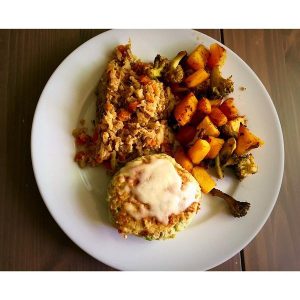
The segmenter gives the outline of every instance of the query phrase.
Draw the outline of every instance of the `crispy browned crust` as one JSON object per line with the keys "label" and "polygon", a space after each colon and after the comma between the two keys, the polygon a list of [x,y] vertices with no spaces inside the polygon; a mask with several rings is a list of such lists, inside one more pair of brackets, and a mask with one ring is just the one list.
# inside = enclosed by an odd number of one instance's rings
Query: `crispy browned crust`
{"label": "crispy browned crust", "polygon": [[[131,193],[130,188],[134,186],[137,183],[126,178],[126,169],[122,168],[113,178],[108,192],[109,208],[115,226],[120,234],[121,234],[125,237],[129,234],[136,235],[151,240],[174,238],[177,232],[182,230],[187,226],[198,211],[200,207],[199,202],[194,202],[184,211],[176,215],[172,214],[169,218],[169,223],[166,225],[161,223],[154,217],[149,217],[138,220],[134,219],[131,215],[129,215],[125,207],[126,203],[130,203],[138,209],[143,205],[145,205],[133,197]],[[162,154],[157,154],[155,155],[144,156],[130,163],[133,163],[140,160],[145,163],[149,162],[151,157],[155,156],[159,157],[163,157],[171,161],[184,182],[191,180],[195,180],[191,175],[179,165],[169,156]]]}

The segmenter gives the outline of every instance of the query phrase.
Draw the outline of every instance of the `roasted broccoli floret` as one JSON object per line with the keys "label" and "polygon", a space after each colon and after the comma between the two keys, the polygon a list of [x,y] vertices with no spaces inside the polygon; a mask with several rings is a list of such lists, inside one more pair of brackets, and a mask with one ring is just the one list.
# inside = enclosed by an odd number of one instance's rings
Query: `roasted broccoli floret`
{"label": "roasted broccoli floret", "polygon": [[187,52],[185,51],[180,51],[173,60],[169,63],[167,68],[163,75],[165,81],[169,83],[181,83],[184,77],[184,72],[182,66],[179,64],[182,59],[187,55]]}
{"label": "roasted broccoli floret", "polygon": [[238,118],[229,121],[224,125],[223,125],[221,129],[223,134],[224,134],[227,136],[237,138],[239,133],[240,124],[246,125],[246,121],[245,117],[236,117]]}
{"label": "roasted broccoli floret", "polygon": [[151,78],[158,78],[162,76],[163,72],[167,65],[168,65],[169,61],[167,58],[163,58],[162,56],[158,54],[155,58],[154,61],[153,68],[149,69],[148,74]]}
{"label": "roasted broccoli floret", "polygon": [[210,192],[211,195],[219,197],[225,200],[229,207],[231,214],[235,217],[242,217],[246,215],[250,207],[250,203],[246,202],[241,202],[236,200],[231,196],[217,189],[213,188]]}
{"label": "roasted broccoli floret", "polygon": [[241,180],[250,175],[254,174],[258,171],[258,167],[254,160],[254,158],[252,154],[250,153],[251,154],[247,154],[239,158],[238,162],[235,166],[234,170],[237,177]]}
{"label": "roasted broccoli floret", "polygon": [[215,159],[215,167],[216,173],[218,178],[220,179],[224,178],[224,174],[222,166],[221,168],[220,158],[218,154],[217,157]]}
{"label": "roasted broccoli floret", "polygon": [[227,78],[223,78],[220,71],[218,67],[214,67],[211,72],[210,77],[210,91],[211,97],[216,98],[222,98],[233,92],[234,88],[234,85],[232,80],[231,77]]}
{"label": "roasted broccoli floret", "polygon": [[177,54],[175,58],[171,61],[158,55],[155,58],[153,68],[149,70],[148,75],[152,78],[160,78],[160,77],[165,81],[169,83],[181,83],[184,77],[184,73],[183,68],[179,64],[182,59],[187,55],[187,51],[182,51]]}
{"label": "roasted broccoli floret", "polygon": [[225,164],[232,155],[234,151],[236,148],[236,140],[233,138],[228,138],[230,139],[226,140],[219,154],[220,158],[221,165]]}
{"label": "roasted broccoli floret", "polygon": [[239,157],[235,154],[232,155],[232,156],[228,158],[226,162],[224,164],[223,163],[221,167],[223,170],[227,167],[231,167],[237,164],[239,160]]}

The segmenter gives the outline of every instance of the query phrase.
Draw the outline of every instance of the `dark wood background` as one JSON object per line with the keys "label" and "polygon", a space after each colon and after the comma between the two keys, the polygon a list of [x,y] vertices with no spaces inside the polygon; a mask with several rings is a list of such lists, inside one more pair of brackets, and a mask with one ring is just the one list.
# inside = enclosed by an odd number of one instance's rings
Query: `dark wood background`
{"label": "dark wood background", "polygon": [[[52,218],[46,208],[39,193],[32,170],[30,152],[30,134],[34,111],[43,88],[53,72],[66,56],[81,44],[104,30],[0,30],[0,203],[0,270],[114,270],[92,258],[76,246],[62,231]],[[271,96],[279,115],[284,135],[286,156],[284,177],[278,200],[270,218],[255,239],[239,254],[213,270],[300,270],[300,185],[300,79],[300,30],[199,30],[224,43],[245,60],[261,79]]]}

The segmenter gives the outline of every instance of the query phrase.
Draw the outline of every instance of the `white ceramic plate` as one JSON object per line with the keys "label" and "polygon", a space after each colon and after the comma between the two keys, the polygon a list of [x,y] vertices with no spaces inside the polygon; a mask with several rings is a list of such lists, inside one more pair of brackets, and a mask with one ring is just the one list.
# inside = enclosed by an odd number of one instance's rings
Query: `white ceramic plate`
{"label": "white ceramic plate", "polygon": [[[203,196],[202,208],[190,226],[173,240],[151,242],[132,236],[124,240],[110,224],[105,201],[106,189],[109,179],[102,168],[80,170],[73,160],[75,149],[71,133],[83,116],[88,120],[92,118],[95,110],[95,100],[94,91],[114,47],[131,39],[134,53],[143,60],[152,61],[157,53],[172,58],[180,49],[190,51],[200,42],[208,46],[216,40],[193,30],[112,30],[104,33],[90,40],[78,48],[65,59],[50,78],[40,98],[35,114],[32,130],[32,158],[34,171],[40,192],[49,210],[56,221],[68,236],[87,253],[106,264],[121,270],[207,270],[225,261],[243,249],[256,235],[268,218],[276,201],[282,180],[284,155],[282,133],[278,117],[271,99],[263,85],[251,69],[235,54],[227,48],[227,58],[223,71],[223,75],[233,75],[236,91],[233,95],[241,113],[247,115],[250,129],[265,141],[265,147],[252,151],[259,166],[259,172],[240,183],[229,175],[224,181],[218,183],[218,187],[241,201],[251,202],[251,209],[245,218],[237,219],[227,213],[226,205],[220,199]],[[246,91],[239,91],[240,86],[246,87]]]}

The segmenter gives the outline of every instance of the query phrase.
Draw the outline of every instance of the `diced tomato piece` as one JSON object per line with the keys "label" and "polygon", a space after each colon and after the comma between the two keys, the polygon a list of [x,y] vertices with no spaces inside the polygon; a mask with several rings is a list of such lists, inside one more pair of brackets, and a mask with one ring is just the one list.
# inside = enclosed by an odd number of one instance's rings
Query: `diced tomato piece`
{"label": "diced tomato piece", "polygon": [[140,78],[140,83],[144,85],[149,84],[147,83],[151,82],[151,79],[146,75],[142,75]]}
{"label": "diced tomato piece", "polygon": [[83,145],[87,144],[90,140],[90,136],[83,132],[79,134],[76,138],[76,140],[75,140],[77,145]]}
{"label": "diced tomato piece", "polygon": [[138,101],[134,101],[130,103],[129,102],[128,109],[128,110],[132,112],[136,111],[137,107],[139,103]]}
{"label": "diced tomato piece", "polygon": [[123,58],[126,56],[127,48],[125,45],[119,45],[118,47],[117,45],[117,50],[121,53]]}
{"label": "diced tomato piece", "polygon": [[121,108],[118,113],[118,118],[122,121],[128,121],[130,118],[130,112],[123,108]]}
{"label": "diced tomato piece", "polygon": [[76,153],[75,157],[75,161],[79,161],[84,160],[84,159],[86,155],[87,154],[83,151],[80,151]]}
{"label": "diced tomato piece", "polygon": [[106,102],[105,105],[105,110],[108,111],[112,111],[114,107],[113,106],[110,102]]}
{"label": "diced tomato piece", "polygon": [[92,141],[94,144],[98,141],[100,129],[99,125],[98,124],[95,128],[94,133],[92,139]]}
{"label": "diced tomato piece", "polygon": [[149,139],[151,138],[147,139],[147,145],[151,147],[152,148],[154,148],[157,144],[155,140],[153,139]]}

